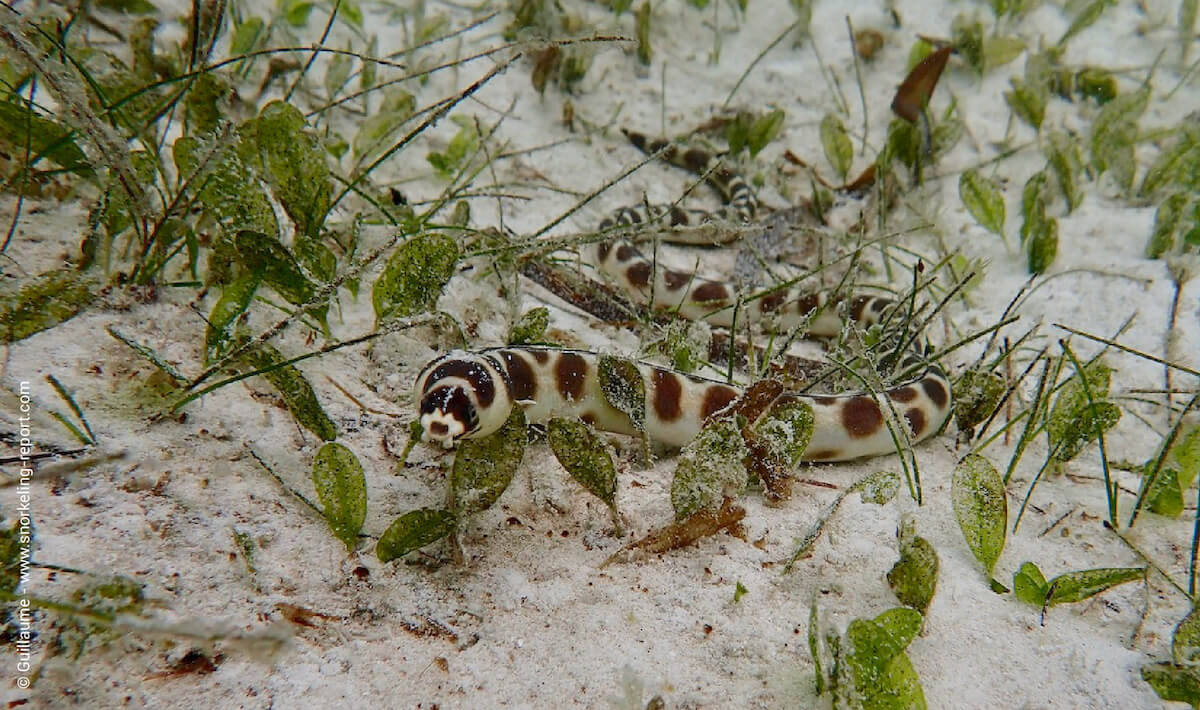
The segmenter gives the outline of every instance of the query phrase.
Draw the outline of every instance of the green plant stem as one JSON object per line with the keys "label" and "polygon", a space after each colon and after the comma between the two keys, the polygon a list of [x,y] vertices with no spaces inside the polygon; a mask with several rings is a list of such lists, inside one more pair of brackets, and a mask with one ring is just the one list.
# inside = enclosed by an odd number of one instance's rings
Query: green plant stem
{"label": "green plant stem", "polygon": [[[1118,492],[1116,483],[1112,478],[1107,453],[1103,427],[1098,426],[1097,431],[1108,509],[1108,519],[1111,525],[1115,528],[1117,524],[1118,502]],[[1093,394],[1085,372],[1066,340],[1060,340],[1059,344],[1074,366],[1078,377],[1088,402],[1090,414],[1095,403]],[[1093,422],[1097,421],[1093,417]]]}
{"label": "green plant stem", "polygon": [[1167,455],[1178,436],[1187,415],[1200,399],[1200,393],[1196,393],[1191,399],[1181,413],[1176,423],[1164,441],[1161,451],[1151,467],[1149,475],[1143,478],[1142,484],[1134,508],[1127,526],[1132,528],[1141,510],[1144,506],[1149,494],[1158,478]]}
{"label": "green plant stem", "polygon": [[[266,367],[256,369],[224,379],[189,394],[172,406],[171,412],[177,411],[182,407],[200,397],[224,386],[255,376],[271,372],[310,358],[319,356],[335,350],[369,341],[380,336],[384,332],[375,332],[347,340],[329,344],[317,350],[278,362]],[[404,325],[408,328],[417,323],[413,322]]]}
{"label": "green plant stem", "polygon": [[1054,326],[1093,341],[1099,342],[1150,361],[1158,363],[1192,376],[1200,377],[1200,371],[1178,364],[1122,344],[1114,340],[1093,335],[1055,322]]}

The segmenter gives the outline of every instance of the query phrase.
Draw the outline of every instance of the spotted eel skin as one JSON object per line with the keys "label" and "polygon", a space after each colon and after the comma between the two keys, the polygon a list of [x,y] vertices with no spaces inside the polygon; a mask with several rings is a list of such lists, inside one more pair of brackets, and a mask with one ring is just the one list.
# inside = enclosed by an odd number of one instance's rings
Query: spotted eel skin
{"label": "spotted eel skin", "polygon": [[[685,208],[678,205],[642,205],[621,207],[599,223],[601,231],[618,225],[633,226],[659,219],[671,227],[688,227],[710,222],[750,223],[754,220],[758,208],[757,200],[750,186],[740,174],[724,166],[718,157],[700,148],[682,146],[659,139],[651,139],[640,133],[622,130],[630,142],[645,153],[659,155],[664,161],[705,177],[706,181],[720,193],[725,204],[717,210],[711,211]],[[688,242],[687,231],[681,231],[676,241]]]}
{"label": "spotted eel skin", "polygon": [[[426,365],[416,382],[420,398],[420,421],[427,440],[440,442],[449,449],[457,439],[484,437],[501,428],[515,405],[522,405],[528,423],[540,423],[556,417],[576,417],[608,432],[636,434],[628,415],[612,407],[601,390],[598,372],[600,355],[587,351],[525,346],[450,352]],[[842,461],[894,452],[897,446],[885,421],[896,411],[907,424],[910,441],[917,443],[940,430],[950,411],[950,386],[943,371],[930,365],[919,377],[878,394],[804,395],[785,392],[776,403],[799,400],[812,406],[815,418],[813,434],[802,461]],[[645,427],[649,437],[669,446],[682,446],[694,438],[707,418],[730,404],[744,392],[738,387],[635,360],[646,391]],[[920,363],[914,355],[908,365]]]}
{"label": "spotted eel skin", "polygon": [[[610,433],[636,434],[629,416],[610,405],[599,384],[600,355],[589,351],[523,346],[449,352],[427,364],[415,381],[424,438],[450,448],[457,440],[490,436],[506,422],[514,405],[522,406],[528,423],[541,423],[557,417],[576,417]],[[728,328],[736,317],[739,323],[771,320],[780,332],[807,324],[808,335],[834,337],[846,326],[840,312],[863,328],[879,322],[895,303],[884,297],[831,298],[828,294],[778,290],[735,306],[734,291],[728,284],[653,265],[632,243],[619,239],[590,246],[592,262],[626,291],[657,308],[670,308],[685,317]],[[900,367],[918,374],[881,392],[826,395],[784,393],[777,402],[800,401],[811,405],[815,417],[813,434],[802,461],[843,461],[895,452],[906,439],[893,422],[904,421],[908,443],[916,444],[941,430],[951,411],[951,385],[943,370],[914,353],[906,356]],[[728,406],[744,392],[737,386],[671,370],[654,364],[634,361],[646,391],[645,431],[650,438],[669,446],[682,446],[694,438],[709,417]],[[600,226],[608,228],[660,219],[674,226],[705,220],[752,221],[758,204],[743,178],[721,166],[708,152],[655,142],[637,134],[627,134],[637,147],[706,177],[725,197],[726,205],[714,213],[657,205],[621,208]]]}

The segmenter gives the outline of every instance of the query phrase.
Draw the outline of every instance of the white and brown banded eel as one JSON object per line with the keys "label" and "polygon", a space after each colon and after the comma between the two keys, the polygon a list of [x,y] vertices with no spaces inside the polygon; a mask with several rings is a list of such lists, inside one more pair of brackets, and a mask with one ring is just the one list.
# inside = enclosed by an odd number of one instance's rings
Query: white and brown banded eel
{"label": "white and brown banded eel", "polygon": [[[542,423],[557,417],[577,417],[607,432],[637,434],[630,417],[610,405],[599,384],[600,354],[587,351],[524,346],[450,352],[428,364],[415,381],[423,437],[449,448],[458,440],[489,436],[506,422],[514,406],[522,406],[528,423]],[[671,309],[685,317],[728,328],[736,318],[742,323],[771,319],[780,331],[806,326],[808,335],[822,337],[838,336],[848,319],[865,328],[882,321],[895,302],[885,297],[858,296],[850,299],[786,289],[768,293],[735,309],[734,289],[727,284],[656,266],[629,241],[619,239],[590,246],[587,254],[597,267],[631,295],[649,302],[652,308]],[[877,393],[859,392],[829,395],[783,393],[777,402],[802,401],[812,406],[815,428],[802,461],[844,461],[896,452],[897,447],[919,442],[942,430],[952,406],[950,383],[943,369],[912,352],[901,363],[901,372],[915,372],[911,378]],[[645,387],[645,434],[667,446],[682,446],[693,439],[708,419],[744,394],[741,387],[676,371],[650,363],[634,361]],[[636,225],[661,217],[675,227],[713,219],[747,221],[753,219],[758,205],[748,184],[705,151],[650,141],[639,134],[626,134],[645,152],[660,152],[667,161],[703,175],[724,195],[727,204],[715,213],[651,205],[619,209],[601,226]],[[907,433],[896,430],[901,420]]]}
{"label": "white and brown banded eel", "polygon": [[[845,321],[835,312],[840,299],[831,299],[827,294],[785,289],[766,293],[745,303],[742,308],[736,310],[735,291],[729,284],[700,277],[693,273],[658,266],[627,239],[615,239],[584,246],[583,257],[636,300],[649,305],[652,309],[673,310],[686,319],[705,321],[714,326],[731,327],[736,319],[741,324],[758,323],[771,318],[778,331],[789,331],[806,324],[809,336],[832,337],[841,333]],[[646,153],[659,154],[666,161],[702,176],[722,194],[726,205],[713,212],[662,205],[643,205],[620,208],[600,223],[602,229],[619,226],[634,226],[663,217],[670,226],[690,226],[709,221],[751,222],[757,214],[758,203],[748,183],[737,173],[723,166],[717,156],[698,148],[689,148],[629,131],[624,131],[631,142]],[[878,322],[892,300],[860,296],[849,301],[849,318],[865,327]]]}
{"label": "white and brown banded eel", "polygon": [[[754,220],[758,207],[757,199],[750,186],[741,175],[722,164],[720,157],[700,148],[683,146],[661,139],[653,139],[634,131],[622,130],[630,142],[645,153],[658,156],[664,161],[704,177],[722,196],[724,204],[715,211],[687,208],[678,205],[642,204],[619,208],[600,222],[599,229],[604,230],[617,226],[634,226],[658,220],[671,227],[689,227],[708,222],[748,223]],[[679,231],[677,241],[690,242],[685,231]]]}
{"label": "white and brown banded eel", "polygon": [[[637,433],[629,417],[610,405],[600,387],[599,366],[601,355],[589,351],[524,346],[450,352],[428,364],[417,378],[420,419],[425,439],[451,448],[457,440],[484,437],[500,429],[515,406],[522,406],[528,423],[542,423],[556,417],[579,418],[602,430],[624,434]],[[815,418],[813,434],[802,461],[843,461],[895,452],[897,447],[886,421],[898,414],[907,425],[909,441],[916,443],[940,431],[951,410],[950,383],[937,365],[927,365],[918,376],[879,393],[852,393],[832,395],[785,393],[776,402],[801,401],[812,406]],[[653,440],[669,446],[682,446],[696,436],[707,419],[741,396],[743,388],[679,372],[650,363],[634,361],[645,387],[645,433]],[[907,368],[920,367],[921,360],[913,354],[902,366]],[[903,445],[903,434],[896,432]]]}

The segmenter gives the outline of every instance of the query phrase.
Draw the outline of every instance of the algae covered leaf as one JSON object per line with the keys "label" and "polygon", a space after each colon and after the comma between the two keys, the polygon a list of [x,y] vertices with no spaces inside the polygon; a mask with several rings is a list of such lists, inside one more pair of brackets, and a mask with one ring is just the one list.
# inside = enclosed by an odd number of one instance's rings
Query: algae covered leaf
{"label": "algae covered leaf", "polygon": [[671,500],[677,520],[683,520],[704,509],[715,509],[725,499],[738,497],[746,487],[747,473],[744,463],[748,451],[739,428],[731,419],[722,419],[706,425],[695,438],[684,447],[677,464],[671,486]]}
{"label": "algae covered leaf", "polygon": [[[743,429],[743,437],[750,453],[746,463],[762,482],[765,496],[772,501],[784,500],[790,497],[791,489],[790,471],[800,460],[810,441],[815,423],[815,418],[811,405],[799,399],[774,399],[768,411],[754,422],[752,413],[744,415],[754,423]],[[749,389],[743,399],[749,399],[755,391],[770,381],[760,381]],[[772,392],[782,387],[772,382]]]}
{"label": "algae covered leaf", "polygon": [[1090,144],[1091,163],[1098,173],[1109,172],[1119,186],[1128,191],[1131,187],[1137,169],[1135,151],[1139,135],[1138,121],[1146,109],[1150,95],[1149,87],[1142,87],[1136,91],[1119,95],[1106,103],[1093,123]]}
{"label": "algae covered leaf", "polygon": [[1146,568],[1099,568],[1066,573],[1052,579],[1048,584],[1047,604],[1052,606],[1058,604],[1078,602],[1105,591],[1116,585],[1145,578]]}
{"label": "algae covered leaf", "polygon": [[[302,306],[315,300],[319,288],[304,272],[294,255],[276,237],[251,230],[241,230],[234,237],[234,246],[244,265],[254,272],[261,274],[262,282],[272,287],[276,292],[293,305]],[[328,305],[321,305],[310,310],[324,330],[328,331],[327,319]]]}
{"label": "algae covered leaf", "polygon": [[502,428],[490,436],[480,439],[466,439],[461,442],[455,458],[450,477],[450,509],[457,517],[462,518],[489,508],[507,488],[522,459],[526,445],[526,422],[522,407],[513,407],[512,412]]}
{"label": "algae covered leaf", "polygon": [[1089,443],[1116,424],[1121,416],[1121,410],[1113,403],[1105,400],[1109,392],[1112,370],[1099,359],[1083,367],[1086,384],[1076,374],[1062,388],[1048,416],[1046,430],[1056,461],[1063,462],[1071,460]]}
{"label": "algae covered leaf", "polygon": [[645,432],[646,393],[644,381],[640,372],[634,363],[626,359],[605,355],[599,361],[598,372],[601,389],[605,399],[613,408],[627,415],[634,428],[639,432]]}
{"label": "algae covered leaf", "polygon": [[616,508],[616,470],[609,449],[591,426],[577,419],[554,418],[547,425],[547,440],[557,459],[572,477],[615,512]]}
{"label": "algae covered leaf", "polygon": [[396,519],[381,536],[376,546],[376,555],[381,562],[387,562],[402,557],[410,552],[448,536],[455,529],[457,518],[451,511],[425,508],[411,511]]}
{"label": "algae covered leaf", "polygon": [[545,333],[549,323],[549,310],[543,306],[531,309],[522,315],[518,322],[512,326],[507,339],[508,345],[515,345],[532,344],[544,342]]}
{"label": "algae covered leaf", "polygon": [[255,132],[259,157],[262,162],[264,176],[290,218],[295,222],[298,234],[313,238],[319,233],[331,203],[332,185],[325,151],[317,137],[309,131],[302,113],[295,106],[276,100],[263,107],[256,121]]}
{"label": "algae covered leaf", "polygon": [[920,630],[923,618],[919,612],[908,608],[895,608],[881,614],[872,620],[858,619],[851,622],[846,633],[848,644],[843,657],[857,696],[865,710],[924,709],[926,705],[919,678],[904,650]]}
{"label": "algae covered leaf", "polygon": [[343,542],[350,551],[354,549],[365,518],[367,502],[365,476],[361,465],[353,452],[341,444],[330,442],[323,445],[314,459],[312,477],[317,496],[321,502],[326,519],[337,538]]}
{"label": "algae covered leaf", "polygon": [[1005,223],[1005,205],[1003,195],[994,181],[981,175],[974,169],[962,172],[959,182],[959,194],[964,205],[979,224],[989,231],[1002,237]]}
{"label": "algae covered leaf", "polygon": [[1194,607],[1175,627],[1172,637],[1172,656],[1176,663],[1197,664],[1200,660],[1200,612]]}
{"label": "algae covered leaf", "polygon": [[900,540],[900,557],[887,574],[888,583],[896,597],[903,605],[910,607],[924,614],[929,606],[936,589],[939,562],[937,553],[929,542],[905,526],[901,531]]}
{"label": "algae covered leaf", "polygon": [[990,578],[1004,546],[1007,522],[1007,498],[1000,475],[990,461],[978,454],[971,454],[964,458],[955,468],[952,479],[952,500],[956,516],[967,544]]}
{"label": "algae covered leaf", "polygon": [[40,116],[33,112],[27,103],[0,100],[0,143],[6,147],[9,155],[23,155],[27,147],[31,158],[39,156],[49,158],[67,171],[90,176],[93,172],[85,154],[75,141],[70,128],[51,119]]}
{"label": "algae covered leaf", "polygon": [[960,431],[969,432],[992,415],[1006,391],[1006,385],[1003,377],[995,373],[979,369],[971,369],[964,372],[954,381],[954,411],[955,423]]}
{"label": "algae covered leaf", "polygon": [[410,238],[393,253],[373,288],[372,297],[377,323],[419,314],[427,311],[435,305],[445,285],[453,274],[459,257],[458,247],[450,236],[439,233],[425,233]]}
{"label": "algae covered leaf", "polygon": [[1039,607],[1044,605],[1049,592],[1049,586],[1043,574],[1036,564],[1032,562],[1026,562],[1014,573],[1013,582],[1013,591],[1017,598],[1026,603]]}
{"label": "algae covered leaf", "polygon": [[1190,665],[1177,664],[1169,662],[1152,662],[1141,667],[1141,676],[1154,690],[1162,700],[1187,703],[1194,708],[1200,707],[1200,668]]}
{"label": "algae covered leaf", "polygon": [[6,343],[12,343],[53,327],[76,316],[95,298],[92,282],[76,271],[64,269],[42,273],[25,282],[19,289],[0,294],[0,340]]}

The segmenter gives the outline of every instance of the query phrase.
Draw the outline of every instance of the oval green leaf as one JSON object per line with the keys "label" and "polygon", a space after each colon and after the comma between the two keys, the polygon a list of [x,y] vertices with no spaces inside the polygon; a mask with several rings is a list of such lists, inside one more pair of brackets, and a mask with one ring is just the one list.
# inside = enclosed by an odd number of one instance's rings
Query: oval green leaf
{"label": "oval green leaf", "polygon": [[251,17],[239,24],[235,23],[229,51],[231,57],[248,53],[257,48],[265,34],[265,23],[263,19],[258,17]]}
{"label": "oval green leaf", "polygon": [[775,109],[761,116],[757,117],[751,125],[747,141],[751,156],[755,156],[772,140],[778,135],[783,125],[785,113],[782,109]]}
{"label": "oval green leaf", "polygon": [[49,158],[67,171],[90,176],[93,172],[86,155],[73,139],[74,133],[70,128],[53,120],[40,116],[33,112],[28,103],[7,100],[0,103],[0,143],[8,147],[10,155],[24,155],[27,147],[31,155]]}
{"label": "oval green leaf", "polygon": [[1181,487],[1186,488],[1192,484],[1200,474],[1200,424],[1192,424],[1189,429],[1185,424],[1185,429],[1176,438],[1168,452],[1169,458],[1179,466],[1179,479]]}
{"label": "oval green leaf", "polygon": [[1047,87],[1028,82],[1016,76],[1010,79],[1012,90],[1004,93],[1005,102],[1020,119],[1034,128],[1039,129],[1043,122],[1049,93]]}
{"label": "oval green leaf", "polygon": [[1006,390],[1005,380],[1001,375],[981,369],[964,371],[955,382],[953,387],[954,399],[953,406],[956,426],[963,432],[969,432],[990,417],[998,405]]}
{"label": "oval green leaf", "polygon": [[1049,588],[1044,576],[1035,563],[1025,562],[1013,576],[1013,591],[1017,598],[1026,603],[1039,607],[1044,606]]}
{"label": "oval green leaf", "polygon": [[376,554],[379,560],[385,563],[401,557],[415,550],[444,538],[454,530],[457,520],[453,512],[437,509],[419,509],[408,512],[394,521],[380,538],[376,546]]}
{"label": "oval green leaf", "polygon": [[507,340],[509,345],[517,345],[539,343],[545,342],[545,332],[549,323],[549,312],[547,307],[536,307],[523,314],[517,323],[513,325]]}
{"label": "oval green leaf", "polygon": [[844,181],[851,166],[853,155],[853,146],[843,123],[837,115],[832,113],[827,113],[822,120],[820,126],[820,137],[826,158],[838,174],[840,178]]}
{"label": "oval green leaf", "polygon": [[1026,244],[1031,234],[1046,220],[1045,207],[1048,200],[1049,180],[1047,172],[1043,170],[1032,175],[1022,188],[1022,196],[1021,205],[1022,223],[1019,233],[1021,244]]}
{"label": "oval green leaf", "polygon": [[523,457],[527,441],[525,416],[521,407],[514,406],[511,414],[502,428],[490,436],[480,439],[465,439],[460,445],[451,471],[450,488],[451,510],[460,518],[485,510],[495,503],[508,486]]}
{"label": "oval green leaf", "polygon": [[[304,273],[295,257],[276,237],[250,230],[240,230],[235,237],[234,244],[243,264],[251,270],[261,273],[263,282],[269,285],[288,302],[298,306],[308,303],[316,297],[318,288]],[[328,307],[322,306],[311,311],[313,315],[327,331],[326,318]]]}
{"label": "oval green leaf", "polygon": [[935,592],[939,562],[936,552],[930,543],[919,535],[903,536],[900,543],[900,558],[886,575],[891,591],[902,604],[924,614]]}
{"label": "oval green leaf", "polygon": [[1051,606],[1059,604],[1078,602],[1103,592],[1117,585],[1144,578],[1146,569],[1142,568],[1100,568],[1067,573],[1060,575],[1049,582],[1049,592],[1046,603]]}
{"label": "oval green leaf", "polygon": [[731,419],[721,419],[708,424],[683,450],[678,460],[671,486],[671,500],[677,520],[684,520],[700,510],[718,508],[725,498],[736,498],[746,487],[748,473],[744,464],[748,451],[740,431]]}
{"label": "oval green leaf", "polygon": [[1179,474],[1174,468],[1161,468],[1153,479],[1150,489],[1146,496],[1147,508],[1153,513],[1167,517],[1177,518],[1185,508],[1182,489],[1179,479]]}
{"label": "oval green leaf", "polygon": [[17,290],[10,290],[0,296],[0,340],[6,343],[13,343],[53,327],[74,317],[93,301],[92,283],[77,271],[64,269],[41,273],[27,281]]}
{"label": "oval green leaf", "polygon": [[1002,236],[1006,217],[1004,198],[994,181],[981,175],[974,169],[961,173],[959,183],[959,194],[964,205],[979,224],[989,231]]}
{"label": "oval green leaf", "polygon": [[985,37],[982,44],[983,64],[986,71],[1005,65],[1015,60],[1025,49],[1026,45],[1024,41],[1017,37]]}
{"label": "oval green leaf", "polygon": [[325,517],[336,537],[344,543],[348,549],[353,552],[366,515],[366,485],[363,469],[354,453],[343,445],[330,442],[322,446],[314,459],[312,477],[317,496],[322,505]]}
{"label": "oval green leaf", "polygon": [[1056,44],[1063,45],[1070,39],[1080,32],[1094,24],[1109,6],[1115,4],[1110,0],[1090,0],[1090,2],[1082,3],[1075,3],[1077,11],[1068,28]]}
{"label": "oval green leaf", "polygon": [[592,427],[585,423],[575,419],[555,418],[547,424],[547,440],[558,461],[571,476],[611,509],[616,510],[616,470],[608,448]]}
{"label": "oval green leaf", "polygon": [[921,628],[922,617],[919,612],[908,608],[896,608],[883,613],[874,620],[853,620],[847,630],[849,648],[844,657],[863,707],[875,709],[924,709],[926,705],[919,679],[904,650]]}
{"label": "oval green leaf", "polygon": [[189,136],[182,136],[173,143],[172,152],[177,170],[193,189],[197,189],[196,198],[229,235],[245,229],[267,234],[278,234],[279,228],[274,209],[255,172],[241,157],[235,147]]}
{"label": "oval green leaf", "polygon": [[246,311],[261,280],[260,274],[255,271],[245,274],[224,286],[220,297],[209,315],[205,341],[205,364],[210,365],[215,362],[227,352],[237,318]]}
{"label": "oval green leaf", "polygon": [[877,616],[874,621],[887,635],[889,639],[889,647],[894,648],[893,656],[904,650],[920,631],[923,621],[923,615],[910,608],[897,607],[886,611]]}
{"label": "oval green leaf", "polygon": [[425,312],[432,308],[452,275],[459,256],[459,250],[452,237],[438,233],[426,233],[412,237],[400,246],[389,259],[372,292],[372,298],[377,324],[396,318],[406,317]]}
{"label": "oval green leaf", "polygon": [[991,462],[979,454],[969,454],[955,468],[952,479],[952,500],[957,519],[968,546],[989,577],[1004,547],[1007,522],[1007,498],[1000,475]]}
{"label": "oval green leaf", "polygon": [[885,505],[893,499],[899,491],[900,483],[900,477],[898,473],[891,471],[881,471],[864,479],[854,486],[860,489],[860,497],[863,502],[876,505]]}
{"label": "oval green leaf", "polygon": [[1172,640],[1172,655],[1176,663],[1194,665],[1200,662],[1200,612],[1194,607],[1179,623],[1174,630]]}
{"label": "oval green leaf", "polygon": [[1114,404],[1103,399],[1109,392],[1112,370],[1100,359],[1085,365],[1086,388],[1077,373],[1062,388],[1048,416],[1046,432],[1057,461],[1068,461],[1075,457],[1086,444],[1098,438],[1101,433],[1115,426],[1121,416],[1121,410]]}
{"label": "oval green leaf", "polygon": [[1147,170],[1139,192],[1144,196],[1153,196],[1167,188],[1176,189],[1195,189],[1200,179],[1200,124],[1186,120],[1175,142],[1162,151]]}
{"label": "oval green leaf", "polygon": [[1082,198],[1078,185],[1078,175],[1082,168],[1082,164],[1077,139],[1070,137],[1063,131],[1052,131],[1043,148],[1049,165],[1057,179],[1060,189],[1066,200],[1068,215],[1075,210]]}
{"label": "oval green leaf", "polygon": [[301,112],[290,104],[277,100],[264,106],[256,121],[257,143],[267,181],[286,212],[295,222],[298,234],[312,237],[318,235],[330,207],[332,187],[325,151],[316,135],[310,131]]}
{"label": "oval green leaf", "polygon": [[811,439],[815,425],[815,417],[812,406],[804,401],[796,399],[781,399],[762,417],[755,422],[753,429],[759,443],[766,445],[769,451],[778,456],[789,466],[794,466],[799,462]]}
{"label": "oval green leaf", "polygon": [[1151,236],[1146,248],[1146,258],[1159,258],[1174,251],[1177,243],[1179,233],[1187,221],[1187,216],[1191,211],[1191,194],[1184,192],[1178,192],[1170,195],[1163,200],[1157,208]]}
{"label": "oval green leaf", "polygon": [[634,428],[641,433],[645,431],[646,394],[644,381],[638,368],[632,361],[603,354],[598,365],[598,374],[601,390],[606,401],[615,409],[627,415]]}
{"label": "oval green leaf", "polygon": [[1141,676],[1153,689],[1162,700],[1187,703],[1193,707],[1200,707],[1200,669],[1193,666],[1178,665],[1168,662],[1155,662],[1144,665],[1141,670]]}
{"label": "oval green leaf", "polygon": [[[361,161],[373,159],[393,144],[395,140],[394,136],[401,127],[412,115],[416,107],[416,99],[412,94],[394,87],[380,88],[383,95],[379,110],[359,122],[357,132],[352,140],[354,155]],[[367,62],[367,66],[374,67],[373,63]],[[364,66],[364,79],[367,72]]]}
{"label": "oval green leaf", "polygon": [[1033,230],[1030,234],[1027,246],[1028,252],[1028,268],[1031,274],[1040,274],[1045,272],[1056,258],[1058,245],[1058,222],[1056,218],[1048,218],[1035,223]]}
{"label": "oval green leaf", "polygon": [[336,274],[337,258],[330,249],[317,238],[298,234],[294,244],[294,249],[297,260],[308,272],[319,280],[325,282],[332,281]]}
{"label": "oval green leaf", "polygon": [[1138,122],[1147,107],[1150,95],[1148,87],[1143,87],[1135,91],[1119,95],[1106,103],[1093,123],[1090,141],[1091,162],[1099,174],[1110,170],[1117,184],[1128,190],[1131,186],[1136,166],[1134,148],[1139,138]]}

